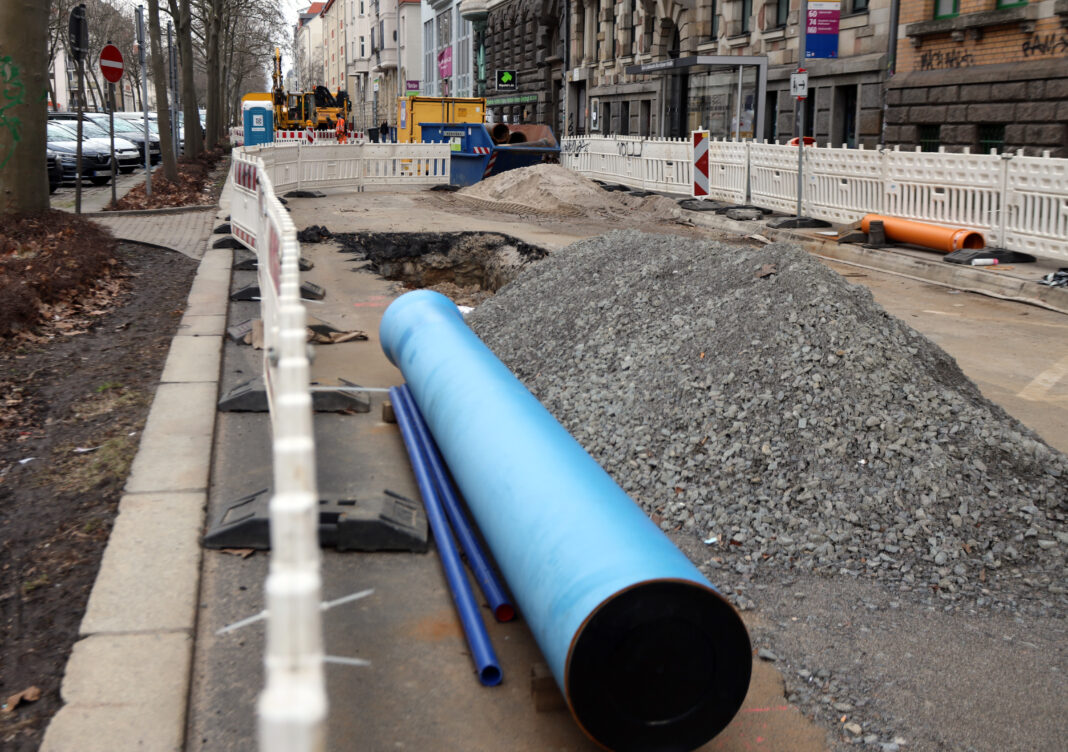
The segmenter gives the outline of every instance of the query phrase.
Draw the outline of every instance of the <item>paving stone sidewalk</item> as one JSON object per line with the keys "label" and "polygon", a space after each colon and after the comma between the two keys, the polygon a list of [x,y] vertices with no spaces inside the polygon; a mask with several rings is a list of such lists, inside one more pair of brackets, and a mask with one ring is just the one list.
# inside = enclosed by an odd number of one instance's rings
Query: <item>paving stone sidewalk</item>
{"label": "paving stone sidewalk", "polygon": [[203,257],[207,245],[205,241],[212,233],[216,219],[217,207],[207,207],[201,210],[188,210],[184,211],[164,210],[130,213],[103,212],[85,215],[90,219],[108,228],[116,238],[168,248],[198,260]]}

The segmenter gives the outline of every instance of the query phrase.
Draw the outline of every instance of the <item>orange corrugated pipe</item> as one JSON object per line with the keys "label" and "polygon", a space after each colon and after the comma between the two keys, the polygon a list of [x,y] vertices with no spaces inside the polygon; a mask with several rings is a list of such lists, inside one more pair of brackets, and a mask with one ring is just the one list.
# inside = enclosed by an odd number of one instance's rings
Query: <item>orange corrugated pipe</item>
{"label": "orange corrugated pipe", "polygon": [[985,248],[985,240],[980,232],[962,228],[951,228],[898,218],[872,214],[868,214],[861,221],[862,232],[869,232],[870,221],[882,221],[886,239],[922,246],[947,253],[962,249],[979,250]]}

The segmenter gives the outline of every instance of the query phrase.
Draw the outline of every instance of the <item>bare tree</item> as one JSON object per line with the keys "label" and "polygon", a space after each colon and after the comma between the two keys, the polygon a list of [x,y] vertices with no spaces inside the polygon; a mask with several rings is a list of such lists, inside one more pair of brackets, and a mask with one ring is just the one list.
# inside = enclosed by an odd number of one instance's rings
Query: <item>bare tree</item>
{"label": "bare tree", "polygon": [[172,134],[169,122],[169,111],[167,91],[167,84],[164,65],[160,28],[159,0],[148,0],[151,67],[156,93],[157,121],[159,125],[160,146],[162,155],[163,178],[173,182],[177,182],[177,168],[172,139],[176,134]]}
{"label": "bare tree", "polygon": [[48,180],[45,165],[46,153],[48,14],[41,12],[34,0],[3,0],[0,4],[0,214],[18,214],[46,210],[49,206]]}
{"label": "bare tree", "polygon": [[182,105],[183,109],[185,149],[184,153],[186,157],[196,157],[203,151],[203,145],[194,79],[194,67],[192,37],[192,17],[190,0],[168,0],[171,14],[175,21],[176,36],[178,41],[181,72]]}

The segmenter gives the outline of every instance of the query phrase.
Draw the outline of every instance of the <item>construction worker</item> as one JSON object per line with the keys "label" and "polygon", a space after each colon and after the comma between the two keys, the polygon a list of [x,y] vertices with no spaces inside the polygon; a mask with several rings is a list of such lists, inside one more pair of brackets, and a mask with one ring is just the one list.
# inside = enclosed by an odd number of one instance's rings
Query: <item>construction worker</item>
{"label": "construction worker", "polygon": [[311,120],[307,120],[305,124],[304,141],[305,143],[310,144],[314,143],[314,131],[313,124]]}
{"label": "construction worker", "polygon": [[338,144],[347,144],[347,123],[343,117],[338,117],[336,121],[336,136]]}

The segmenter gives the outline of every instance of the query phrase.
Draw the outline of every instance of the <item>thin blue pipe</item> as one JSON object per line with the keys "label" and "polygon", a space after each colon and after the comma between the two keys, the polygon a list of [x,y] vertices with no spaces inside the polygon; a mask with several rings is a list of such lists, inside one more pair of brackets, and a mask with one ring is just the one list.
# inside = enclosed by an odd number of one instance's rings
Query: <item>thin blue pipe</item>
{"label": "thin blue pipe", "polygon": [[439,451],[426,425],[425,420],[405,384],[398,388],[410,416],[425,457],[453,531],[467,557],[468,563],[497,621],[506,622],[514,618],[515,610],[481,545],[476,538],[471,524],[463,510],[454,485],[447,473]]}
{"label": "thin blue pipe", "polygon": [[399,388],[393,387],[390,391],[396,417],[424,503],[445,573],[477,670],[480,682],[485,686],[495,686],[502,682],[502,672],[478,608],[465,570],[462,564],[418,439],[412,416],[403,402]]}
{"label": "thin blue pipe", "polygon": [[456,305],[438,293],[420,289],[397,298],[385,312],[379,329],[383,352],[401,371],[485,541],[580,726],[595,740],[609,748],[695,748],[723,729],[738,710],[748,687],[752,663],[748,634],[738,614],[697,569],[466,325]]}

